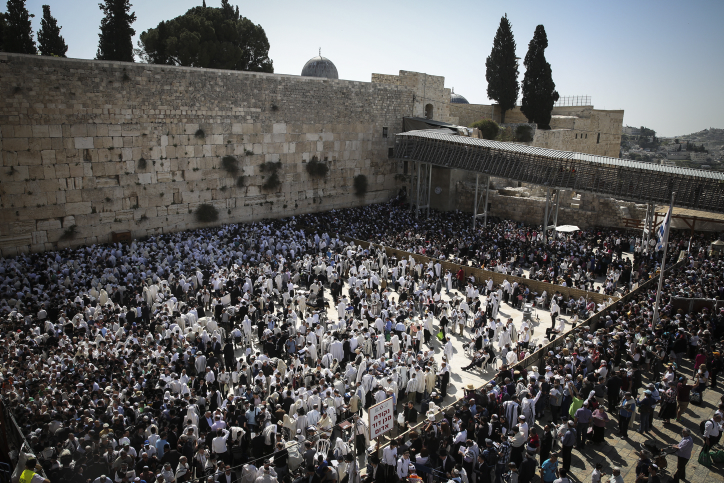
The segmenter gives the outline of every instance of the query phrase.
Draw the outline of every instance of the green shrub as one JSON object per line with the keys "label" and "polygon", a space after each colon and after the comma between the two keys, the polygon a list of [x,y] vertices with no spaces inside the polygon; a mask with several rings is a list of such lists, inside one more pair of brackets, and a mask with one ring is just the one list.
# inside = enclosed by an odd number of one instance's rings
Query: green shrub
{"label": "green shrub", "polygon": [[67,228],[64,231],[60,238],[62,240],[68,240],[72,239],[76,236],[77,232],[77,228],[76,225],[72,225]]}
{"label": "green shrub", "polygon": [[499,130],[499,126],[495,121],[488,119],[478,121],[474,122],[470,127],[479,129],[484,139],[489,140],[495,139],[498,134]]}
{"label": "green shrub", "polygon": [[281,168],[281,161],[277,161],[279,162],[265,162],[260,165],[260,168],[261,172],[270,172],[268,173],[275,172]]}
{"label": "green shrub", "polygon": [[518,125],[515,132],[516,136],[516,140],[519,142],[531,142],[533,139],[533,135],[531,126],[527,125]]}
{"label": "green shrub", "polygon": [[223,169],[227,171],[231,176],[236,176],[239,170],[238,162],[236,158],[232,156],[227,155],[222,158],[222,165]]}
{"label": "green shrub", "polygon": [[197,221],[205,223],[213,222],[218,220],[219,214],[218,210],[212,205],[204,203],[198,206],[195,213]]}
{"label": "green shrub", "polygon": [[268,177],[262,185],[262,188],[266,190],[273,190],[279,187],[281,183],[280,179],[276,171]]}
{"label": "green shrub", "polygon": [[367,191],[368,184],[367,177],[361,174],[354,177],[354,184],[355,194],[358,196],[364,196]]}
{"label": "green shrub", "polygon": [[326,176],[329,170],[328,164],[322,162],[321,163],[315,155],[306,165],[306,169],[310,176],[322,178]]}

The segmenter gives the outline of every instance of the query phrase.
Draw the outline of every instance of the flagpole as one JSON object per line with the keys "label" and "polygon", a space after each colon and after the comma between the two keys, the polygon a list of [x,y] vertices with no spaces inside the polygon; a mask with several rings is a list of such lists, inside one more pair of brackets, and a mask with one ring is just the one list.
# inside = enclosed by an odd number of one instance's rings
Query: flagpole
{"label": "flagpole", "polygon": [[671,200],[668,214],[664,222],[666,225],[664,228],[664,238],[663,243],[664,251],[661,264],[659,281],[658,286],[655,305],[654,307],[653,322],[654,327],[659,320],[659,308],[664,278],[665,265],[668,246],[668,241],[670,229],[673,206],[676,192],[672,192]]}

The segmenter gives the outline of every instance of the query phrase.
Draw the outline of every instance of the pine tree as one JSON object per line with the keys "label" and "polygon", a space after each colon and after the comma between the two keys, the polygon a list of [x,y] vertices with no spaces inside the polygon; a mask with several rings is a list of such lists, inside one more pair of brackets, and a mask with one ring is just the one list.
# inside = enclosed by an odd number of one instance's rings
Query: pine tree
{"label": "pine tree", "polygon": [[129,0],[102,0],[105,2],[99,4],[100,9],[104,12],[104,16],[101,22],[99,37],[99,44],[96,59],[133,62],[134,61],[132,40],[135,30],[131,27],[132,23],[136,21],[136,16],[134,12],[130,12],[131,5]]}
{"label": "pine tree", "polygon": [[33,37],[33,33],[30,18],[35,16],[29,14],[25,6],[25,0],[7,0],[7,11],[4,16],[5,20],[5,24],[3,28],[3,50],[7,52],[11,52],[27,54],[37,54],[37,49]]}
{"label": "pine tree", "polygon": [[63,37],[59,34],[62,27],[57,26],[57,20],[51,16],[49,5],[43,5],[43,17],[41,20],[41,27],[38,33],[38,42],[41,55],[48,56],[66,57],[66,53],[68,49]]}
{"label": "pine tree", "polygon": [[506,111],[514,108],[519,94],[518,72],[518,62],[516,58],[516,46],[509,21],[506,14],[501,20],[495,36],[492,50],[486,61],[486,79],[488,84],[487,91],[488,97],[498,102],[501,112],[501,123],[505,123],[505,115]]}
{"label": "pine tree", "polygon": [[521,110],[530,123],[537,123],[539,129],[550,129],[551,113],[555,102],[559,99],[559,95],[555,89],[555,84],[552,79],[552,73],[551,68],[545,57],[545,50],[548,45],[547,36],[543,25],[538,25],[529,46],[524,62],[526,69],[522,86],[523,96]]}

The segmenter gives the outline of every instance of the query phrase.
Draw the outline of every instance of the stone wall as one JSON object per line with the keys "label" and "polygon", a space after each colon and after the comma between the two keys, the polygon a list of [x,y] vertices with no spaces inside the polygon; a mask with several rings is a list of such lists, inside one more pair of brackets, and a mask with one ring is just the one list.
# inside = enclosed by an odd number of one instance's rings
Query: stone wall
{"label": "stone wall", "polygon": [[[551,123],[551,130],[536,130],[534,139],[531,145],[545,148],[584,153],[619,158],[624,110],[601,110],[595,109],[591,106],[576,106],[572,107],[562,106],[553,108]],[[450,104],[450,115],[458,118],[461,125],[468,126],[474,122],[483,119],[493,119],[500,124],[500,111],[498,105]],[[521,112],[519,106],[506,112],[505,123],[510,124],[527,123],[527,119]]]}
{"label": "stone wall", "polygon": [[[580,194],[576,202],[581,208],[576,208],[572,206],[570,191],[563,191],[561,199],[561,207],[558,214],[558,225],[571,224],[584,228],[600,226],[625,228],[625,218],[644,219],[647,205],[628,202],[586,194]],[[515,196],[502,195],[501,193],[512,194],[515,190],[490,190],[488,200],[491,210],[489,215],[542,226],[545,209],[545,196],[535,196],[540,193],[527,193],[525,188]],[[457,210],[473,213],[474,187],[474,182],[458,182],[456,188]]]}
{"label": "stone wall", "polygon": [[412,110],[406,116],[425,118],[429,112],[428,105],[432,110],[432,114],[429,118],[458,125],[458,117],[451,116],[450,89],[444,87],[445,77],[400,70],[398,76],[372,73],[372,82],[403,87],[412,90],[414,94],[414,102]]}
{"label": "stone wall", "polygon": [[[394,134],[402,129],[402,118],[412,112],[414,92],[406,86],[303,77],[99,61],[63,59],[0,53],[0,164],[3,170],[0,187],[0,249],[3,255],[109,241],[113,232],[131,231],[133,237],[208,226],[197,221],[193,212],[202,203],[211,203],[220,211],[219,223],[251,221],[383,201],[396,194],[395,179],[396,164],[388,162],[388,149],[394,145]],[[281,187],[270,191],[260,188],[267,175],[260,169],[264,162],[280,162]],[[315,156],[331,168],[324,179],[312,179],[305,169],[306,162]],[[368,176],[369,192],[362,198],[353,195],[352,180],[358,173]],[[234,177],[222,168],[223,156],[235,156],[240,172]],[[243,176],[243,187],[237,187],[238,175]]]}

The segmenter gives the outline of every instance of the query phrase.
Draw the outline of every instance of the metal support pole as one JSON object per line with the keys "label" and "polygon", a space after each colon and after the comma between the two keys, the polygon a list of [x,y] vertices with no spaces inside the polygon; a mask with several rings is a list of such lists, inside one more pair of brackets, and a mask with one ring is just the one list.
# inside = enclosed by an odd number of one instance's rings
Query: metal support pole
{"label": "metal support pole", "polygon": [[488,204],[489,184],[490,180],[490,176],[487,176],[486,179],[485,203],[484,206],[484,222],[483,227],[487,226]]}
{"label": "metal support pole", "polygon": [[558,211],[559,213],[560,200],[561,190],[556,190],[556,209],[554,217],[554,231],[556,227],[557,229]]}
{"label": "metal support pole", "polygon": [[550,203],[551,191],[549,187],[547,190],[546,198],[546,202],[544,215],[543,226],[543,239],[544,243],[547,243],[547,227],[548,223],[549,205]]}
{"label": "metal support pole", "polygon": [[478,196],[479,178],[479,174],[476,174],[475,194],[474,201],[473,223],[472,224],[473,229],[477,228],[476,227],[477,214],[478,202]]}
{"label": "metal support pole", "polygon": [[415,216],[416,220],[419,216],[420,206],[420,185],[421,171],[422,163],[416,163],[417,165],[417,188],[416,192],[417,200],[416,207]]}
{"label": "metal support pole", "polygon": [[646,244],[646,249],[649,250],[649,244],[654,227],[655,211],[655,206],[653,202],[650,202],[648,210],[649,214],[647,227]]}
{"label": "metal support pole", "polygon": [[665,266],[668,246],[668,242],[671,220],[670,216],[673,210],[673,205],[676,193],[677,192],[672,192],[671,200],[669,210],[669,219],[667,224],[665,217],[663,229],[664,229],[663,240],[663,256],[661,261],[660,272],[653,317],[653,326],[659,321],[659,309],[661,298],[661,294],[664,278]]}
{"label": "metal support pole", "polygon": [[644,222],[643,224],[642,237],[642,245],[647,246],[646,241],[646,235],[648,227],[648,223],[650,210],[650,204],[647,204],[647,209]]}
{"label": "metal support pole", "polygon": [[430,162],[428,165],[428,172],[429,172],[427,196],[428,196],[427,205],[427,216],[429,219],[430,213],[431,195],[432,191],[431,189],[432,179],[432,165]]}

